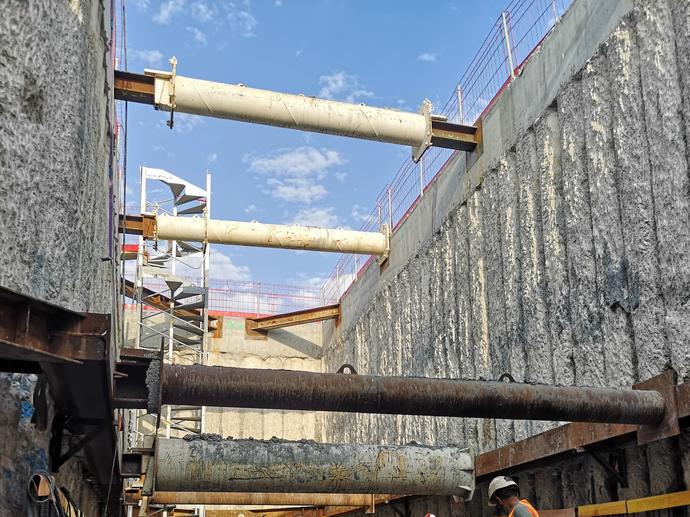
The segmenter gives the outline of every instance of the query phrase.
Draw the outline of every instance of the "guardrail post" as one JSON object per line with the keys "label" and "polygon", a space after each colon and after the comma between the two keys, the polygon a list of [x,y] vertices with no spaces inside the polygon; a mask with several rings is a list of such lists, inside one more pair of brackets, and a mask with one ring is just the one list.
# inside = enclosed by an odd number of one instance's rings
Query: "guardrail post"
{"label": "guardrail post", "polygon": [[419,165],[419,169],[420,189],[420,196],[421,198],[424,194],[424,158],[420,156]]}
{"label": "guardrail post", "polygon": [[388,217],[389,230],[392,231],[393,227],[393,219],[392,196],[392,187],[389,183],[387,191]]}
{"label": "guardrail post", "polygon": [[504,41],[506,49],[508,64],[510,68],[510,73],[511,79],[515,79],[515,70],[512,53],[512,48],[508,26],[508,12],[503,10],[502,15],[502,23],[504,35]]}
{"label": "guardrail post", "polygon": [[458,85],[456,93],[457,93],[458,115],[458,123],[460,124],[464,124],[464,119],[463,98],[463,94],[460,85]]}

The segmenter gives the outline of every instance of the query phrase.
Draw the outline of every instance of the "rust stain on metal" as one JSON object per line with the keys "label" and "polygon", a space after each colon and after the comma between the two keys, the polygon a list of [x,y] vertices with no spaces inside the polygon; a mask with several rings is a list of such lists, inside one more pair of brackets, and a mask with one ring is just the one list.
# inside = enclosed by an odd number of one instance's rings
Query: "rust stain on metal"
{"label": "rust stain on metal", "polygon": [[666,408],[664,398],[655,390],[623,390],[480,381],[402,377],[383,377],[364,375],[343,375],[327,373],[189,365],[165,365],[163,380],[163,403],[252,408],[304,410],[492,418],[647,424],[656,424],[664,418]]}

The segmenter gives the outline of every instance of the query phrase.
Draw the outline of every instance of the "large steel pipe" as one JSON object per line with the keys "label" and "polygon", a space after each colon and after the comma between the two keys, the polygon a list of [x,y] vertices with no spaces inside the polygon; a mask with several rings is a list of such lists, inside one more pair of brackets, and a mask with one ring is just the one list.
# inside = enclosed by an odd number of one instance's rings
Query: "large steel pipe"
{"label": "large steel pipe", "polygon": [[157,440],[155,490],[170,491],[237,492],[272,492],[361,493],[366,492],[414,495],[456,495],[469,498],[474,488],[473,461],[466,449],[455,447],[399,446],[386,446],[351,444],[323,444],[307,441],[292,442],[274,439],[270,441],[206,439],[202,438],[193,440],[163,439]]}
{"label": "large steel pipe", "polygon": [[154,106],[158,109],[227,119],[384,142],[409,145],[415,148],[429,146],[432,137],[431,106],[427,100],[423,105],[423,113],[412,113],[304,96],[253,88],[238,84],[227,84],[191,78],[163,71],[147,70],[146,74],[155,78]]}
{"label": "large steel pipe", "polygon": [[358,507],[370,505],[374,496],[377,500],[393,498],[394,495],[351,494],[317,493],[296,493],[258,492],[254,493],[246,492],[170,492],[156,491],[149,500],[149,504],[184,504],[261,506],[269,505],[274,506],[353,506]]}
{"label": "large steel pipe", "polygon": [[[663,419],[665,411],[664,398],[656,391],[551,386],[501,382],[337,374],[195,365],[164,365],[162,371],[162,404],[170,404],[287,410],[304,410],[442,416],[641,424],[657,424]],[[161,366],[154,361],[149,369],[156,369]]]}
{"label": "large steel pipe", "polygon": [[294,225],[278,225],[249,222],[210,220],[207,226],[205,220],[200,218],[178,217],[160,215],[155,218],[156,238],[164,240],[179,240],[197,242],[203,242],[206,238],[209,243],[249,246],[348,253],[382,256],[388,253],[389,239],[386,232],[367,232],[338,229],[317,228]]}

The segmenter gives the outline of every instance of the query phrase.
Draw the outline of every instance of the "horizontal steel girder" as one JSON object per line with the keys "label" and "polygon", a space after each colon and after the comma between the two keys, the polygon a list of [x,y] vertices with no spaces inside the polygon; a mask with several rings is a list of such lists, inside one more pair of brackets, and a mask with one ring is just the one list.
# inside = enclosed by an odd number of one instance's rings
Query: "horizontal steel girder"
{"label": "horizontal steel girder", "polygon": [[184,504],[195,505],[199,504],[208,505],[277,506],[352,506],[356,507],[369,506],[376,500],[383,498],[392,499],[400,496],[388,495],[359,494],[315,493],[241,492],[185,492],[175,491],[169,492],[157,491],[149,499],[149,504]]}
{"label": "horizontal steel girder", "polygon": [[[373,413],[489,418],[644,424],[659,424],[666,414],[664,397],[656,390],[623,390],[599,388],[568,387],[502,382],[339,374],[195,365],[162,365],[157,361],[151,361],[149,378],[157,381],[149,386],[149,408],[155,411],[161,404],[173,404],[226,407]],[[160,389],[161,401],[157,396]]]}
{"label": "horizontal steel girder", "polygon": [[326,444],[309,441],[257,440],[225,440],[213,435],[205,435],[193,440],[158,439],[155,457],[155,472],[154,491],[253,492],[353,493],[358,494],[368,491],[379,493],[397,493],[411,495],[455,495],[465,498],[470,497],[474,488],[473,460],[465,448],[453,447],[433,447],[416,445],[390,446],[351,444]]}

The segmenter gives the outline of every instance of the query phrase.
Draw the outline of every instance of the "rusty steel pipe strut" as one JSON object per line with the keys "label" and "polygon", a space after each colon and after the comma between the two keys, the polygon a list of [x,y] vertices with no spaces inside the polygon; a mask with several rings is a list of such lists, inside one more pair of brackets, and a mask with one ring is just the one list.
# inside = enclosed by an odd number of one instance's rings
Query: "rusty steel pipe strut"
{"label": "rusty steel pipe strut", "polygon": [[[162,365],[153,361],[148,370],[160,371],[162,384],[149,387],[149,404],[151,411],[164,404],[199,405],[225,407],[372,413],[488,418],[644,424],[658,424],[665,416],[665,400],[659,392],[651,390],[622,390],[601,388],[571,387],[487,381],[358,375],[194,365]],[[160,387],[161,399],[157,395]]]}
{"label": "rusty steel pipe strut", "polygon": [[223,439],[216,435],[200,435],[186,439],[159,439],[156,444],[154,494],[158,491],[241,492],[362,493],[368,491],[376,493],[396,493],[410,495],[454,495],[465,498],[470,497],[474,489],[473,459],[466,448],[449,446],[337,444],[281,440]]}

